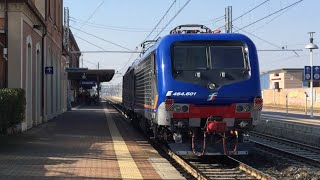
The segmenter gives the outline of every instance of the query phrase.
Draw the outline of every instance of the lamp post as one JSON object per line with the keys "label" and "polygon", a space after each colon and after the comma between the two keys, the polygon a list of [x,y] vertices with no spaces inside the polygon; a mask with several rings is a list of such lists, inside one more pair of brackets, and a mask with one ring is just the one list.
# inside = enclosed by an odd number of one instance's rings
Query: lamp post
{"label": "lamp post", "polygon": [[313,118],[313,104],[314,98],[313,93],[314,95],[313,90],[313,78],[314,80],[313,73],[313,49],[318,49],[318,46],[317,45],[313,43],[313,34],[316,32],[310,32],[307,34],[310,34],[310,43],[305,46],[305,48],[310,50],[310,61],[311,71],[310,88],[310,92],[311,90],[310,95],[311,102],[310,113],[310,118]]}

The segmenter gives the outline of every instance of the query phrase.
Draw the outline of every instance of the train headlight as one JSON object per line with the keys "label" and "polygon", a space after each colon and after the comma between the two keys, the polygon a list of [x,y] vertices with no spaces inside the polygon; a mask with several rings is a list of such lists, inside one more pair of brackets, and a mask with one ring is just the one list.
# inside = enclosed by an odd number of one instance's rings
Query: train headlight
{"label": "train headlight", "polygon": [[244,107],[244,111],[247,112],[249,112],[251,109],[250,105],[245,105]]}
{"label": "train headlight", "polygon": [[215,84],[211,82],[211,83],[208,84],[208,88],[211,90],[214,90],[216,88],[216,84]]}
{"label": "train headlight", "polygon": [[187,105],[183,105],[181,109],[182,109],[182,112],[186,112],[190,109],[189,108]]}
{"label": "train headlight", "polygon": [[241,105],[238,105],[236,108],[237,113],[238,112],[242,112],[244,109],[245,108]]}
{"label": "train headlight", "polygon": [[181,111],[181,107],[178,105],[174,106],[174,109],[172,109],[176,112],[180,112]]}

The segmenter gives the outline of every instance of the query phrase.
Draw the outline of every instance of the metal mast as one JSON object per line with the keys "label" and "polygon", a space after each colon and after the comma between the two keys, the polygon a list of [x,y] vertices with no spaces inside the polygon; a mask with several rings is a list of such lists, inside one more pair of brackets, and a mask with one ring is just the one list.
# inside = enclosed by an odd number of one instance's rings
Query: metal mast
{"label": "metal mast", "polygon": [[64,9],[64,30],[63,45],[64,47],[67,51],[69,54],[69,35],[70,31],[69,26],[69,9],[70,8],[66,7]]}
{"label": "metal mast", "polygon": [[225,32],[228,33],[232,33],[232,6],[229,6],[225,8]]}

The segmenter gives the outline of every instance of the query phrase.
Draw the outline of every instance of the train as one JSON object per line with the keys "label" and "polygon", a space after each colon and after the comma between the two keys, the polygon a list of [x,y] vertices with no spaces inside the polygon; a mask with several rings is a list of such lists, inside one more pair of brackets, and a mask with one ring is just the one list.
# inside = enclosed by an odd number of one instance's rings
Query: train
{"label": "train", "polygon": [[167,145],[178,155],[194,156],[237,155],[248,155],[253,146],[249,139],[249,133],[258,125],[263,104],[260,85],[258,55],[254,43],[246,35],[234,33],[222,33],[214,31],[203,25],[193,25],[181,25],[171,30],[169,34],[155,41],[147,48],[142,53],[127,70],[123,77],[123,84],[122,101],[126,116],[131,119],[132,123],[140,128],[154,139]]}

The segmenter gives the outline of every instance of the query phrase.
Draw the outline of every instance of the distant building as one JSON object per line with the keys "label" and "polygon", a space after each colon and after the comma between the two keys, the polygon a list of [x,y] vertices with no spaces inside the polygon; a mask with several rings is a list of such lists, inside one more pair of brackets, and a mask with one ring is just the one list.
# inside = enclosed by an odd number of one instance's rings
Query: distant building
{"label": "distant building", "polygon": [[[69,68],[79,68],[81,54],[80,51],[80,49],[70,28],[69,31],[69,47],[71,52],[79,52],[79,53],[70,53],[68,54],[69,58]],[[70,86],[70,92],[69,97],[71,97],[71,102],[72,106],[76,105],[78,102],[77,103],[77,98],[79,94],[79,90],[80,86],[79,81],[72,80]],[[65,53],[67,53],[66,51]]]}
{"label": "distant building", "polygon": [[303,77],[304,68],[285,68],[283,69],[278,69],[269,71],[261,75],[260,74],[261,89],[282,89],[295,88],[299,88],[304,86]]}

